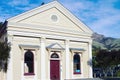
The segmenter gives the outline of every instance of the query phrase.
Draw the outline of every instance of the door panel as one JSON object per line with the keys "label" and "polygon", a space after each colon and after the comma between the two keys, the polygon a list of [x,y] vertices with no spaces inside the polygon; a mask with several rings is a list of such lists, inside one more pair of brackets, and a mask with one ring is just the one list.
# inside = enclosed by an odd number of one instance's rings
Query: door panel
{"label": "door panel", "polygon": [[59,60],[50,60],[50,80],[60,80],[60,65]]}

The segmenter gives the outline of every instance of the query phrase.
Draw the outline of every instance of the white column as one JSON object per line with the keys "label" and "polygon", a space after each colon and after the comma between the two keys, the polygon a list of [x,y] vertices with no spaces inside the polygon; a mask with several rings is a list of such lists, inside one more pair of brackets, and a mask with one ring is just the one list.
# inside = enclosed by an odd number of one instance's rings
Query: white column
{"label": "white column", "polygon": [[9,52],[10,57],[8,63],[7,76],[7,80],[13,80],[13,63],[12,59],[13,55],[12,56],[13,44],[13,37],[14,36],[10,35],[8,37],[8,42],[11,47],[10,54]]}
{"label": "white column", "polygon": [[[89,44],[89,59],[91,62],[92,63],[92,41],[90,42],[89,42],[88,46]],[[92,64],[91,63],[89,71],[89,78],[92,78],[93,76],[92,68]]]}
{"label": "white column", "polygon": [[33,73],[35,73],[34,80],[37,80],[38,78],[37,69],[38,71],[37,62],[38,62],[37,59],[37,49],[35,49],[34,54],[34,61],[35,65],[34,63],[35,69],[34,67],[35,72]]}
{"label": "white column", "polygon": [[46,70],[46,61],[45,56],[46,58],[45,47],[45,38],[43,36],[41,39],[41,54],[40,52],[41,60],[41,65],[40,63],[41,67],[41,80],[45,80],[46,78],[46,73],[47,75]]}
{"label": "white column", "polygon": [[66,70],[65,75],[66,73],[66,79],[69,79],[70,77],[70,59],[69,46],[69,40],[66,40],[65,43],[65,56],[66,60],[65,65]]}
{"label": "white column", "polygon": [[25,52],[23,48],[20,50],[22,50],[21,61],[21,80],[24,80],[24,68],[25,64],[24,63],[24,54]]}

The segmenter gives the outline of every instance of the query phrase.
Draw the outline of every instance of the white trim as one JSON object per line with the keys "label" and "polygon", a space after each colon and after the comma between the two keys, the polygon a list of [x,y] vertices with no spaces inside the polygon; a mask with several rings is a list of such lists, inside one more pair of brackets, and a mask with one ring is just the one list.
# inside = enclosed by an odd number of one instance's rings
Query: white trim
{"label": "white trim", "polygon": [[[59,43],[53,43],[49,45],[45,48],[48,49],[50,51],[62,52],[60,51],[65,50]],[[59,47],[55,48],[57,47],[54,48],[54,45],[55,47],[57,45]]]}
{"label": "white trim", "polygon": [[[54,51],[50,49],[48,50],[49,54],[49,65],[48,66],[49,70],[48,68],[49,72],[48,70],[49,74],[49,79],[50,77],[50,60],[59,60],[60,62],[60,66],[59,64],[60,68],[59,66],[60,70],[60,80],[63,80],[62,73],[63,73],[62,70],[62,51],[64,50],[60,50],[60,51],[54,49]],[[55,50],[56,52],[59,56],[59,58],[51,58],[51,54],[52,55]]]}
{"label": "white trim", "polygon": [[12,55],[13,47],[13,37],[15,36],[11,35],[8,35],[8,42],[11,46],[11,50],[9,54],[10,54],[10,57],[8,63],[7,76],[7,80],[13,80],[13,53]]}
{"label": "white trim", "polygon": [[24,80],[24,55],[23,55],[25,51],[24,50],[22,47],[21,52],[21,80]]}
{"label": "white trim", "polygon": [[[24,44],[19,44],[19,46],[21,49],[21,71],[22,69],[21,74],[21,80],[24,80],[29,77],[35,80],[37,80],[37,67],[36,56],[37,52],[36,52],[39,48],[39,46],[35,45],[24,45],[26,44],[22,45]],[[24,56],[25,52],[29,49],[31,49],[34,56],[34,74],[36,75],[32,75],[26,76],[24,74]]]}
{"label": "white trim", "polygon": [[65,54],[66,52],[65,57],[66,58],[65,61],[66,59],[65,64],[65,70],[66,68],[65,75],[65,79],[70,79],[70,54],[69,50],[70,52],[69,47],[69,40],[66,40],[65,43]]}
{"label": "white trim", "polygon": [[46,53],[45,48],[46,50],[45,45],[45,39],[46,41],[45,37],[42,37],[40,38],[41,42],[41,54],[40,52],[41,60],[41,80],[47,79],[46,78]]}
{"label": "white trim", "polygon": [[[65,34],[68,34],[68,33],[73,35],[86,36],[90,37],[92,34],[86,32],[74,31],[74,30],[68,30],[68,29],[64,28],[63,27],[61,28],[60,27],[58,28],[58,26],[55,26],[53,25],[54,27],[51,26],[51,27],[50,26],[49,27],[44,25],[44,26],[39,24],[39,25],[36,25],[35,24],[33,25],[33,24],[26,24],[26,23],[14,23],[14,22],[10,22],[8,24],[9,27],[8,27],[8,30],[11,30],[11,28],[17,28],[17,29],[21,29],[22,28],[22,29],[27,29],[27,30],[30,29],[30,30],[42,30],[42,31],[50,31],[50,32],[65,33]],[[34,27],[33,27],[34,26]]]}
{"label": "white trim", "polygon": [[83,78],[83,73],[84,75],[83,71],[84,73],[83,68],[83,51],[80,52],[79,50],[78,53],[80,57],[80,63],[81,67],[80,65],[81,73],[82,74],[74,74],[73,65],[74,65],[73,58],[76,52],[77,54],[77,51],[75,51],[75,53],[73,49],[71,52],[72,52],[72,69],[71,67],[72,71],[72,79],[73,77],[73,80],[75,75],[79,75],[80,77],[78,78]]}
{"label": "white trim", "polygon": [[35,50],[40,48],[40,46],[36,45],[31,45],[23,44],[19,44],[19,47],[22,49],[35,49]]}
{"label": "white trim", "polygon": [[[63,39],[61,40],[67,39],[75,41],[88,42],[89,42],[90,38],[84,38],[77,36],[67,36],[67,34],[63,35],[52,34],[40,33],[27,32],[23,32],[19,31],[21,32],[17,31],[10,30],[9,29],[8,34],[20,36],[25,36],[36,37],[40,37],[44,36],[48,38],[59,39]],[[66,35],[66,36],[65,37],[65,35]]]}
{"label": "white trim", "polygon": [[38,66],[37,68],[38,59],[36,58],[37,56],[37,50],[35,50],[34,59],[34,74],[35,72],[34,79],[37,80],[38,78],[38,72],[37,74]]}
{"label": "white trim", "polygon": [[[88,43],[88,44],[89,50],[88,48],[89,52],[89,59],[92,64],[92,41]],[[93,75],[92,65],[89,65],[89,78],[93,78],[93,76],[92,73]]]}
{"label": "white trim", "polygon": [[84,52],[86,50],[82,48],[70,48],[70,51],[73,52]]}

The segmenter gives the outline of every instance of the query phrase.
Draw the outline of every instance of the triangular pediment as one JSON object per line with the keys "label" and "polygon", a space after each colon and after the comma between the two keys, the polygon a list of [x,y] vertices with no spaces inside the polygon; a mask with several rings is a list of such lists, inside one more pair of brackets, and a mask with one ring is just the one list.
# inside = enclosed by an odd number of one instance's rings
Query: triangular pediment
{"label": "triangular pediment", "polygon": [[47,47],[47,48],[52,49],[64,49],[60,44],[56,43],[53,43],[48,46]]}
{"label": "triangular pediment", "polygon": [[83,32],[92,34],[92,31],[84,24],[77,18],[72,14],[58,2],[56,1],[52,1],[54,2],[49,3],[34,9],[19,15],[9,19],[8,18],[8,22],[10,22],[22,24],[36,25],[41,26],[45,26],[58,29],[61,30],[73,31],[78,32]]}

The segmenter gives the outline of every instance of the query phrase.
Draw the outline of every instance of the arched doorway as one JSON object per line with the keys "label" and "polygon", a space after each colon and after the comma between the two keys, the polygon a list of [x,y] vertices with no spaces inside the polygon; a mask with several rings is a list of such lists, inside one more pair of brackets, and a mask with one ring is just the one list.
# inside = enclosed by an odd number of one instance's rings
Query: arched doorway
{"label": "arched doorway", "polygon": [[55,52],[53,52],[50,57],[51,57],[50,64],[50,80],[60,80],[60,64],[59,55]]}

